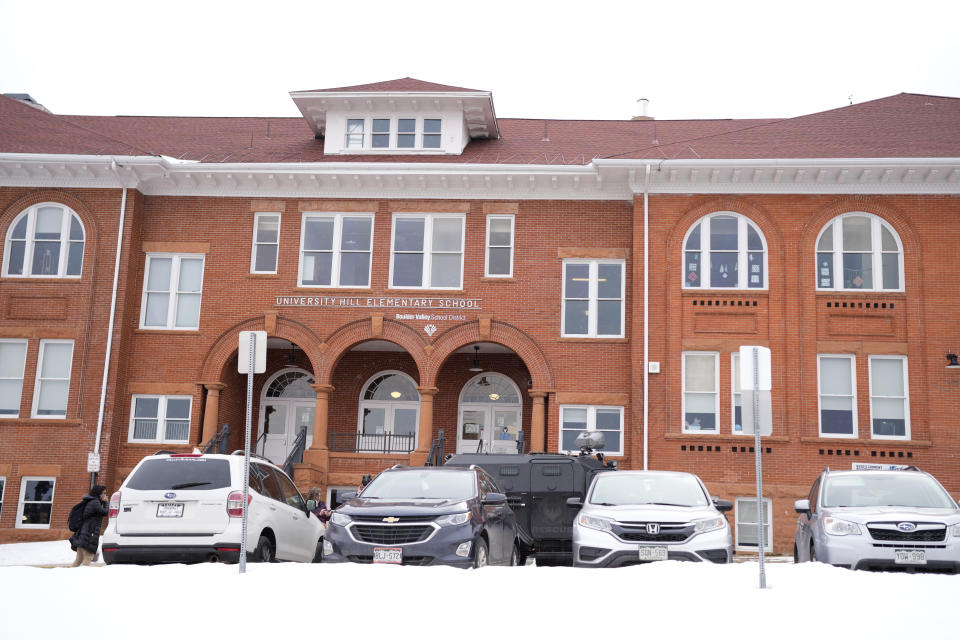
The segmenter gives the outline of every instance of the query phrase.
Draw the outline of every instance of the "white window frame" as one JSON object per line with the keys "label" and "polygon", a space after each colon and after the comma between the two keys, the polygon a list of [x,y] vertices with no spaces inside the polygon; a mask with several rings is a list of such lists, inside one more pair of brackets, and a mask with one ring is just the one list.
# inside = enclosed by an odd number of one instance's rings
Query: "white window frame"
{"label": "white window frame", "polygon": [[[8,228],[5,241],[2,268],[2,276],[13,278],[50,278],[77,279],[81,278],[83,271],[83,254],[86,250],[87,236],[83,223],[78,214],[68,206],[55,202],[45,202],[31,206],[16,216]],[[35,241],[36,219],[38,210],[45,207],[57,207],[63,212],[61,219],[61,230],[58,269],[57,274],[32,274]],[[25,239],[23,274],[9,274],[9,265],[13,230],[24,216],[28,217]],[[83,244],[81,255],[80,273],[68,275],[67,271],[70,243],[79,242]],[[70,236],[71,223],[75,217],[79,225],[83,236],[81,241],[71,241]]]}
{"label": "white window frame", "polygon": [[[256,212],[254,218],[250,272],[254,274],[276,274],[278,271],[280,230],[282,221],[282,216],[281,212]],[[258,247],[268,245],[275,245],[277,249],[274,266],[273,270],[257,270],[256,267]],[[276,242],[259,242],[257,238],[260,221],[266,217],[276,217],[277,221],[277,238]]]}
{"label": "white window frame", "polygon": [[[461,213],[418,213],[393,213],[391,228],[390,259],[388,279],[388,289],[422,289],[445,290],[463,290],[464,268],[466,216]],[[460,275],[459,283],[455,286],[447,287],[433,286],[429,281],[432,271],[433,243],[433,224],[436,219],[459,219],[461,224]],[[395,249],[397,221],[403,219],[417,219],[424,218],[423,259],[421,274],[421,283],[420,287],[409,285],[394,285],[394,269],[395,257],[398,253]],[[446,251],[442,253],[451,254],[457,252]],[[421,253],[415,252],[403,251],[402,253]]]}
{"label": "white window frame", "polygon": [[[139,328],[146,330],[169,331],[198,331],[200,318],[202,311],[203,281],[205,270],[205,254],[171,253],[164,253],[150,253],[146,255]],[[145,324],[146,317],[147,299],[151,260],[159,258],[172,258],[169,287],[166,291],[169,295],[166,322],[164,326],[149,326]],[[183,259],[201,259],[200,291],[195,293],[200,296],[200,306],[196,326],[176,326],[177,310],[181,293],[178,289],[180,266]],[[186,292],[192,295],[196,292]]]}
{"label": "white window frame", "polygon": [[[741,509],[740,506],[742,502],[750,502],[756,504],[756,497],[735,497],[735,521],[734,525],[735,545],[735,549],[741,551],[754,551],[759,552],[759,540],[757,545],[744,545],[740,543],[740,526],[750,526],[755,530],[758,522],[743,522],[740,518]],[[764,537],[765,541],[764,548],[764,552],[772,552],[773,535],[772,524],[773,519],[772,514],[772,499],[765,497],[762,500],[763,515],[766,515],[766,523],[764,526]],[[758,509],[758,516],[761,514]]]}
{"label": "white window frame", "polygon": [[[55,500],[56,484],[56,477],[36,476],[22,476],[21,480],[17,511],[15,523],[15,528],[24,529],[50,529],[51,524],[22,524],[23,512],[25,503],[24,498],[27,482],[32,481],[42,481],[47,480],[53,482],[53,494],[49,503],[51,505],[50,520],[52,524],[53,518],[53,513],[52,506]],[[31,500],[30,503],[48,504],[46,501],[40,502]]]}
{"label": "white window frame", "polygon": [[[367,149],[366,127],[366,118],[354,118],[346,117],[344,125],[344,150],[357,149]],[[362,126],[359,133],[350,131],[350,121],[360,121]],[[350,140],[351,136],[356,136],[360,136],[360,146],[351,146]]]}
{"label": "white window frame", "polygon": [[[682,261],[681,286],[687,291],[765,291],[769,289],[769,271],[768,246],[765,236],[759,226],[745,215],[731,211],[716,211],[700,218],[692,224],[685,234],[681,248]],[[738,221],[738,250],[738,282],[736,287],[724,287],[714,286],[710,281],[711,268],[710,227],[713,218],[718,216],[736,217]],[[759,250],[748,250],[748,229],[751,225],[757,233],[762,244],[763,264],[763,282],[761,287],[749,287],[748,254]],[[700,224],[700,250],[692,250],[700,253],[699,270],[700,286],[688,286],[687,242],[692,232]],[[734,251],[723,251],[730,253]]]}
{"label": "white window frame", "polygon": [[[440,114],[433,116],[399,115],[375,115],[359,117],[353,117],[347,116],[344,120],[344,131],[343,152],[394,153],[398,152],[403,153],[415,152],[422,153],[444,153],[443,142],[444,117]],[[373,125],[375,120],[389,120],[389,132],[374,132]],[[434,133],[425,131],[425,120],[438,120],[440,124],[440,132]],[[373,140],[375,135],[388,135],[388,147],[373,147]],[[399,120],[413,120],[414,124],[413,132],[399,132]],[[414,145],[407,147],[401,147],[399,143],[400,135],[413,135]],[[349,124],[351,120],[363,122],[362,132],[354,133],[349,132]],[[439,141],[439,145],[435,147],[425,147],[425,136],[436,136]],[[350,146],[350,136],[361,136],[361,144],[357,146]]]}
{"label": "white window frame", "polygon": [[[514,267],[515,224],[515,215],[493,214],[487,216],[486,223],[485,277],[492,278],[509,278],[513,277]],[[490,272],[490,266],[491,262],[490,253],[492,248],[508,248],[510,251],[510,268],[508,273],[502,274],[494,274]],[[509,220],[510,224],[510,245],[493,245],[491,242],[491,222],[494,220]]]}
{"label": "white window frame", "polygon": [[741,423],[741,429],[737,431],[736,418],[736,412],[738,397],[741,403],[741,419],[743,414],[742,401],[742,389],[738,391],[739,383],[739,378],[738,373],[740,356],[739,352],[731,352],[731,433],[734,435],[744,435]]}
{"label": "white window frame", "polygon": [[[859,431],[857,405],[857,385],[856,356],[852,354],[844,354],[817,354],[817,412],[819,437],[824,438],[857,439]],[[822,397],[826,395],[837,397],[849,397],[841,394],[824,394],[822,388],[821,363],[822,358],[844,358],[849,360],[851,371],[851,386],[852,422],[853,432],[849,434],[838,434],[824,433],[822,429]]]}
{"label": "white window frame", "polygon": [[0,520],[2,520],[3,509],[4,503],[5,490],[7,485],[7,480],[6,476],[0,476]]}
{"label": "white window frame", "polygon": [[[911,440],[911,426],[909,392],[908,357],[903,355],[869,355],[868,360],[868,367],[870,402],[870,431],[872,439],[895,440]],[[899,399],[903,401],[904,411],[905,431],[903,436],[883,435],[874,434],[874,398],[887,399]],[[902,362],[904,396],[875,396],[873,389],[873,363],[878,360],[898,360]]]}
{"label": "white window frame", "polygon": [[[562,285],[560,314],[561,318],[561,337],[578,338],[625,338],[625,316],[626,302],[625,289],[626,275],[625,260],[619,259],[577,259],[564,259],[562,269]],[[588,330],[586,334],[574,334],[566,332],[566,303],[568,299],[566,293],[566,279],[567,265],[585,264],[589,266],[588,313]],[[600,264],[607,265],[618,265],[621,271],[620,278],[621,285],[620,290],[620,334],[597,334],[597,328],[599,289],[598,273]],[[603,298],[603,300],[611,300],[614,298]],[[570,298],[577,301],[582,298]]]}
{"label": "white window frame", "polygon": [[[298,287],[336,289],[342,288],[357,289],[371,289],[372,275],[372,262],[375,220],[375,214],[367,212],[319,212],[309,211],[302,214],[301,221],[297,284]],[[303,279],[304,248],[305,230],[308,219],[324,219],[333,219],[334,224],[331,253],[331,281],[330,285],[314,284],[304,284]],[[342,235],[344,218],[364,218],[370,220],[370,249],[366,251],[343,251],[342,246]],[[340,285],[342,253],[368,253],[368,279],[366,285]]]}
{"label": "white window frame", "polygon": [[[815,285],[817,291],[858,292],[905,292],[904,255],[902,240],[892,225],[877,215],[860,211],[853,211],[836,216],[826,223],[817,236],[814,246]],[[861,251],[844,251],[843,244],[842,221],[848,217],[865,217],[870,220],[871,230],[871,250],[873,287],[868,289],[864,288],[843,288],[843,253],[865,253]],[[897,244],[899,288],[883,288],[882,255],[895,252],[882,250],[882,228],[887,228]],[[818,245],[827,228],[831,228],[833,236],[833,248],[831,252],[833,262],[832,269],[833,287],[821,287]]]}
{"label": "white window frame", "polygon": [[[70,395],[70,382],[72,375],[72,362],[74,350],[74,340],[64,339],[42,339],[39,346],[31,414],[31,418],[46,420],[61,420],[66,418]],[[44,381],[67,381],[67,399],[62,415],[38,414],[38,407],[42,393],[42,385]],[[71,345],[70,360],[67,367],[68,376],[64,378],[43,377],[43,365],[45,348],[49,344],[67,344]]]}
{"label": "white window frame", "polygon": [[[569,454],[579,453],[579,450],[566,450],[562,448],[564,425],[564,411],[568,409],[585,409],[587,413],[587,422],[585,430],[589,432],[598,431],[596,424],[596,415],[598,410],[617,411],[619,415],[620,448],[616,451],[607,449],[603,451],[604,455],[617,456],[622,456],[625,443],[624,416],[625,410],[624,406],[602,405],[568,404],[560,404],[559,409],[558,452]],[[610,429],[604,429],[600,432],[611,431]]]}
{"label": "white window frame", "polygon": [[[699,434],[716,435],[721,433],[720,418],[720,391],[719,352],[711,351],[684,351],[681,355],[681,411],[682,433],[692,433]],[[706,355],[713,356],[715,369],[714,373],[715,387],[713,392],[714,398],[714,412],[716,429],[710,430],[688,429],[686,423],[686,397],[687,393],[686,386],[686,359],[688,355]],[[697,391],[692,391],[688,393],[705,394],[709,392]]]}
{"label": "white window frame", "polygon": [[[190,431],[192,427],[192,396],[184,395],[133,394],[131,398],[128,442],[135,443],[155,443],[188,444],[190,440]],[[137,399],[150,399],[152,398],[158,399],[157,429],[157,438],[152,439],[134,438],[136,416],[135,415],[136,403]],[[180,440],[166,439],[167,404],[170,399],[185,399],[189,401],[188,415],[187,438]]]}
{"label": "white window frame", "polygon": [[20,414],[20,408],[23,398],[23,387],[25,372],[25,364],[29,345],[27,339],[0,339],[0,343],[7,343],[22,344],[24,348],[24,357],[21,364],[19,377],[0,377],[0,380],[20,380],[20,391],[16,414],[0,414],[0,418],[18,418]]}

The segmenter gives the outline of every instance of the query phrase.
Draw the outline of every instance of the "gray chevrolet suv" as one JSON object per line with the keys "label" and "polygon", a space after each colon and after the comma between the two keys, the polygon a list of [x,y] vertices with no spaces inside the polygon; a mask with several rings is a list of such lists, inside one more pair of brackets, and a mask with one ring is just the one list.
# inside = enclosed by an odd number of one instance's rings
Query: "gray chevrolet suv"
{"label": "gray chevrolet suv", "polygon": [[812,485],[808,498],[795,501],[795,509],[799,515],[795,533],[794,562],[817,561],[854,569],[950,573],[960,573],[960,508],[934,477],[913,467],[900,470],[824,470]]}

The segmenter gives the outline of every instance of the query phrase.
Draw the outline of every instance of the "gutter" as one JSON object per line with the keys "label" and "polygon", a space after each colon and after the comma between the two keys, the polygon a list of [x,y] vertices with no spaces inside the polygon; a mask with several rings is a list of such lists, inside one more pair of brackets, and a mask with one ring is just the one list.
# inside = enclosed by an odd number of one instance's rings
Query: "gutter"
{"label": "gutter", "polygon": [[643,305],[643,414],[642,422],[643,428],[643,470],[647,470],[649,461],[648,449],[649,437],[649,402],[648,398],[649,386],[649,359],[648,355],[649,341],[649,205],[649,183],[651,166],[648,162],[645,167],[645,175],[643,189],[644,219],[643,239],[644,244],[643,251],[643,276],[644,282]]}

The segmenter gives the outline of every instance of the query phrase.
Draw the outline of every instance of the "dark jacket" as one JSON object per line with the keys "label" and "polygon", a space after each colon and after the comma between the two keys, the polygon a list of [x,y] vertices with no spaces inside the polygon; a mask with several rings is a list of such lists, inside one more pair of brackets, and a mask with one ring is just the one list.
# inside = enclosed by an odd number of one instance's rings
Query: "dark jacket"
{"label": "dark jacket", "polygon": [[109,513],[108,507],[97,497],[87,494],[82,499],[85,503],[83,515],[83,522],[80,528],[69,540],[72,548],[80,547],[94,554],[98,550],[102,518]]}

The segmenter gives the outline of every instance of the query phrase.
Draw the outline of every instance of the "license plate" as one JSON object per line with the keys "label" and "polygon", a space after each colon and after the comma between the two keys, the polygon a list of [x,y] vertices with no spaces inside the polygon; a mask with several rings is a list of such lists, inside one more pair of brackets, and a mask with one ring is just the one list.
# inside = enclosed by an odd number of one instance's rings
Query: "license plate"
{"label": "license plate", "polygon": [[926,565],[925,551],[923,550],[909,549],[896,549],[894,552],[894,560],[895,564]]}
{"label": "license plate", "polygon": [[639,560],[644,561],[659,561],[668,559],[668,554],[666,546],[641,546],[639,549]]}
{"label": "license plate", "polygon": [[373,563],[377,564],[381,563],[392,564],[398,564],[402,563],[402,548],[398,547],[386,548],[376,547],[373,551]]}
{"label": "license plate", "polygon": [[184,505],[183,503],[160,503],[158,505],[156,517],[160,518],[163,517],[182,517],[183,513]]}

